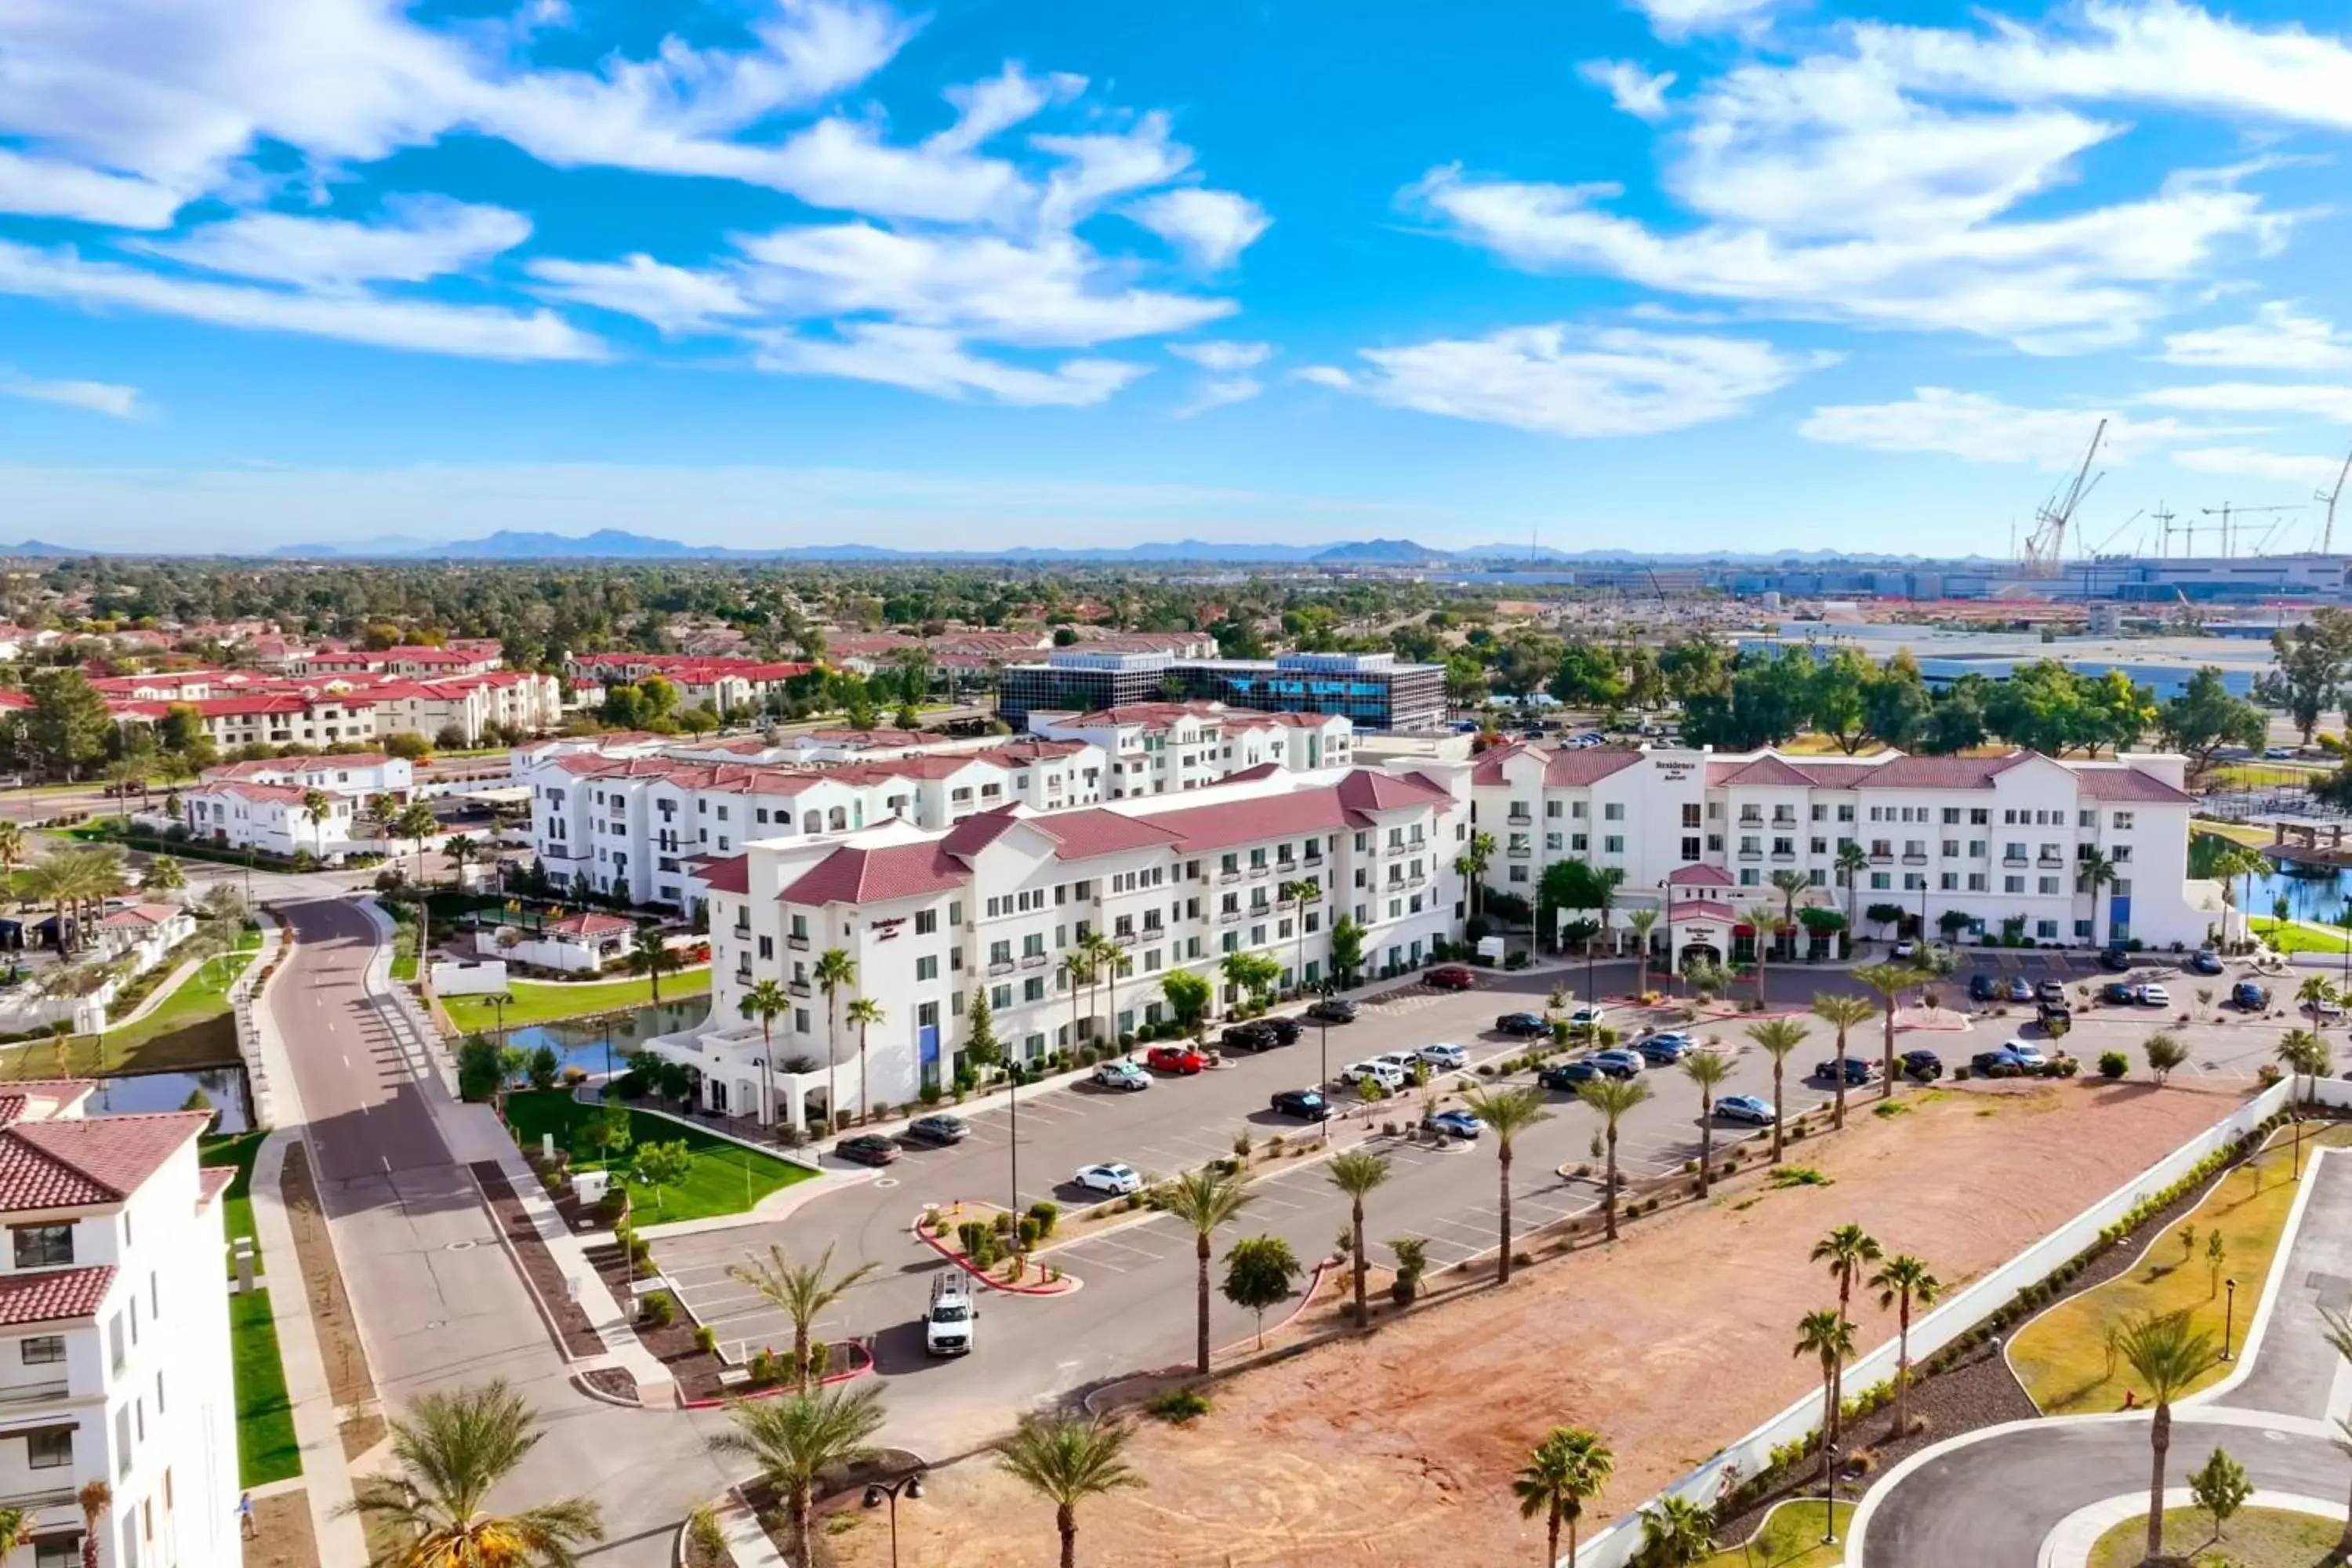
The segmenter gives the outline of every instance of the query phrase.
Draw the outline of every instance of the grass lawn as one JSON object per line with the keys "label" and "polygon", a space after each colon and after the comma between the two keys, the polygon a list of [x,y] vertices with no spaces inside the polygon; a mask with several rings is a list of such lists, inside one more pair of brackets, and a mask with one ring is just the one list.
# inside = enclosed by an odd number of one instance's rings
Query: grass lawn
{"label": "grass lawn", "polygon": [[[2197,1568],[2319,1568],[2337,1562],[2332,1553],[2345,1530],[2341,1521],[2287,1510],[2249,1508],[2232,1518],[2217,1542],[2210,1515],[2196,1508],[2167,1509],[2165,1515],[2166,1552],[2182,1557]],[[2142,1560],[2147,1515],[2138,1515],[2104,1533],[2088,1556],[2088,1568],[2135,1568]],[[2189,1469],[2203,1462],[2202,1450],[2186,1461]]]}
{"label": "grass lawn", "polygon": [[2281,922],[2267,916],[2249,916],[2249,925],[2275,950],[2284,953],[2305,952],[2340,953],[2345,952],[2348,944],[2346,935],[2338,931],[2299,921]]}
{"label": "grass lawn", "polygon": [[248,1489],[299,1475],[301,1463],[267,1289],[229,1297],[234,1377],[237,1408],[240,1486]]}
{"label": "grass lawn", "polygon": [[199,1163],[205,1167],[235,1167],[238,1173],[224,1194],[225,1237],[231,1241],[240,1236],[256,1238],[254,1248],[257,1269],[261,1255],[253,1221],[250,1185],[255,1163],[268,1131],[262,1131],[210,1137],[202,1142]]}
{"label": "grass lawn", "polygon": [[[507,1028],[643,1007],[653,1002],[650,979],[641,977],[620,981],[580,983],[511,981],[508,991],[513,999],[505,1005],[503,1023]],[[440,1001],[460,1030],[469,1033],[493,1030],[499,1023],[499,1014],[487,996],[448,996]],[[661,999],[667,1002],[709,994],[711,973],[707,966],[666,974],[661,981]]]}
{"label": "grass lawn", "polygon": [[[2256,1158],[2232,1169],[2193,1213],[2156,1240],[2130,1270],[2051,1310],[2015,1335],[2009,1356],[2027,1392],[2046,1415],[2084,1414],[2120,1409],[2134,1377],[2127,1364],[2109,1365],[2105,1334],[2140,1314],[2187,1311],[2198,1328],[2210,1331],[2218,1347],[2224,1331],[2225,1296],[2206,1259],[2207,1238],[2218,1226],[2227,1249],[2220,1274],[2239,1280],[2235,1311],[2237,1343],[2253,1318],[2294,1195],[2291,1141],[2278,1141]],[[2352,1128],[2331,1127],[2305,1134],[2306,1161],[2312,1145],[2352,1143]],[[2216,1363],[2183,1394],[2218,1381],[2231,1367]],[[2185,1249],[2178,1238],[2184,1226],[2195,1228],[2194,1247]]]}
{"label": "grass lawn", "polygon": [[[653,1223],[745,1213],[764,1195],[813,1175],[807,1169],[734,1144],[703,1131],[641,1112],[631,1111],[633,1137],[639,1142],[686,1142],[693,1157],[688,1173],[681,1183],[656,1192],[637,1186],[631,1193],[636,1218]],[[577,1126],[602,1114],[599,1108],[581,1104],[563,1090],[514,1092],[507,1100],[508,1120],[535,1147],[542,1132],[553,1132],[558,1150],[569,1150]],[[580,1168],[597,1168],[601,1162],[583,1161]]]}
{"label": "grass lawn", "polygon": [[1727,1550],[1703,1560],[1700,1568],[1836,1568],[1844,1562],[1843,1542],[1853,1506],[1843,1501],[1834,1504],[1835,1533],[1842,1544],[1822,1545],[1823,1510],[1819,1499],[1788,1500],[1774,1509],[1757,1535],[1746,1547]]}
{"label": "grass lawn", "polygon": [[[65,1043],[66,1070],[89,1077],[143,1071],[186,1070],[238,1064],[240,1058],[226,990],[251,963],[262,942],[259,931],[247,931],[232,952],[205,962],[144,1016],[122,1029],[110,1029],[103,1037],[74,1036]],[[43,1039],[0,1048],[0,1078],[58,1073],[58,1055],[55,1040]]]}
{"label": "grass lawn", "polygon": [[2259,849],[2274,842],[2274,836],[2269,829],[2254,825],[2225,822],[2196,817],[2191,824],[2191,833],[2210,835],[2228,839],[2246,847]]}

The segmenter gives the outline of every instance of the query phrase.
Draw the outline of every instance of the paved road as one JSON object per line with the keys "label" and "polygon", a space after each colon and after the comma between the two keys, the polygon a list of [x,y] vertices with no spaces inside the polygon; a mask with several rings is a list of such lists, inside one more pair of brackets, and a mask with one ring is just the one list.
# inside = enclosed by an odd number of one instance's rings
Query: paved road
{"label": "paved road", "polygon": [[350,902],[310,902],[282,910],[298,940],[290,959],[266,995],[289,1051],[339,1256],[380,1395],[390,1411],[422,1391],[506,1377],[540,1410],[549,1436],[510,1485],[510,1500],[585,1493],[604,1501],[609,1541],[589,1560],[632,1568],[668,1563],[675,1524],[694,1503],[720,1490],[730,1478],[709,1457],[703,1441],[713,1418],[623,1411],[575,1392],[466,1171],[450,1157],[427,1100],[442,1091],[406,1059],[363,980],[376,943],[375,927]]}
{"label": "paved road", "polygon": [[[2146,1415],[2110,1415],[2018,1424],[1930,1455],[1914,1469],[1898,1468],[1871,1498],[1856,1524],[1851,1560],[1868,1568],[1939,1568],[1960,1563],[2027,1564],[2036,1563],[2045,1539],[2074,1511],[2110,1498],[2147,1492],[2150,1458]],[[2319,1159],[2310,1179],[2315,1184],[2280,1278],[2281,1292],[2257,1339],[2244,1348],[2250,1371],[2237,1385],[2176,1408],[2169,1479],[2179,1485],[2217,1447],[2225,1447],[2247,1467],[2256,1487],[2335,1500],[2344,1496],[2347,1462],[2331,1443],[2335,1419],[2352,1408],[2352,1373],[2321,1338],[2320,1306],[2341,1310],[2352,1300],[2352,1157],[2333,1152]]]}

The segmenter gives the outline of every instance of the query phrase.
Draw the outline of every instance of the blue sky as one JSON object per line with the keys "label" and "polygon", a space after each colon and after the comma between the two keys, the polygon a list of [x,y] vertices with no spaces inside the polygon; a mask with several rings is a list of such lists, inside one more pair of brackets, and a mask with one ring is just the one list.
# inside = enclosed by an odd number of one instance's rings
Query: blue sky
{"label": "blue sky", "polygon": [[[39,0],[0,16],[0,534],[161,550],[608,526],[732,545],[861,541],[919,548],[1167,539],[1542,541],[1559,548],[2002,550],[2106,416],[2110,439],[2082,532],[2115,550],[2150,541],[2144,511],[2309,502],[2352,444],[2352,216],[2339,209],[2352,118],[2352,28],[2340,10],[2259,0],[2222,14],[2168,0],[2030,7],[1786,0],[1496,0],[1486,5],[948,0],[923,11],[864,0]],[[2278,517],[2274,547],[2315,538],[2317,507]]]}

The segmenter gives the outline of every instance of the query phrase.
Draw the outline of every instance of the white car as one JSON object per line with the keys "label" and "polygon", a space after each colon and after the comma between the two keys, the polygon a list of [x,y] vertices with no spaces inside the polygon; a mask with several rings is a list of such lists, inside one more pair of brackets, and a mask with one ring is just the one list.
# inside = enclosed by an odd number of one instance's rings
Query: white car
{"label": "white car", "polygon": [[2160,984],[2150,984],[2141,986],[2139,1000],[2142,1005],[2156,1007],[2166,1007],[2169,1005],[2168,992]]}
{"label": "white car", "polygon": [[1433,1068],[1448,1070],[1459,1070],[1466,1065],[1466,1051],[1460,1045],[1446,1043],[1434,1043],[1422,1047],[1416,1054],[1419,1059]]}
{"label": "white car", "polygon": [[2004,1043],[2001,1049],[2018,1058],[2021,1063],[2031,1069],[2046,1066],[2049,1058],[2032,1043],[2021,1038],[2011,1038]]}
{"label": "white car", "polygon": [[1375,1063],[1384,1064],[1395,1069],[1405,1080],[1410,1081],[1413,1076],[1415,1068],[1423,1059],[1417,1051],[1400,1050],[1381,1054],[1372,1058]]}
{"label": "white car", "polygon": [[1122,1195],[1139,1193],[1145,1184],[1142,1176],[1130,1166],[1123,1163],[1111,1163],[1087,1165],[1077,1169],[1073,1181],[1082,1189]]}
{"label": "white car", "polygon": [[1096,1068],[1092,1076],[1095,1082],[1104,1087],[1129,1091],[1147,1089],[1152,1087],[1152,1079],[1143,1068],[1132,1061],[1121,1059],[1103,1063]]}
{"label": "white car", "polygon": [[1567,1020],[1571,1027],[1598,1026],[1605,1020],[1606,1007],[1600,1005],[1586,1005],[1578,1007],[1570,1014]]}
{"label": "white car", "polygon": [[1340,1083],[1352,1087],[1370,1081],[1376,1082],[1385,1090],[1393,1092],[1402,1088],[1408,1080],[1403,1070],[1391,1062],[1378,1059],[1348,1065],[1336,1075]]}

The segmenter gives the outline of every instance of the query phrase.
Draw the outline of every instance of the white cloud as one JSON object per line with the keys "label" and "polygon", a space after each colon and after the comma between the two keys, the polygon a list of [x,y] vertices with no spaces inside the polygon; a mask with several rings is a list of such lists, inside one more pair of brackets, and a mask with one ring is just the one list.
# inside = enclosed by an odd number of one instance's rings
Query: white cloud
{"label": "white cloud", "polygon": [[1663,37],[1675,39],[1690,34],[1748,27],[1761,20],[1776,0],[1630,0],[1649,17],[1654,29]]}
{"label": "white cloud", "polygon": [[1190,418],[1214,409],[1255,398],[1264,391],[1263,384],[1255,378],[1245,376],[1205,379],[1196,390],[1192,397],[1175,410],[1174,418]]}
{"label": "white cloud", "polygon": [[2326,320],[2300,313],[2292,303],[2273,300],[2259,307],[2253,321],[2231,326],[2168,334],[2162,359],[2179,364],[2311,373],[2338,372],[2352,369],[2352,335],[2340,332]]}
{"label": "white cloud", "polygon": [[1654,123],[1666,117],[1668,110],[1664,94],[1677,79],[1674,72],[1654,73],[1634,61],[1598,59],[1582,62],[1578,68],[1584,79],[1608,90],[1618,110]]}
{"label": "white cloud", "polygon": [[1265,363],[1275,352],[1269,343],[1226,341],[1168,343],[1168,352],[1214,374],[1230,374],[1250,370]]}
{"label": "white cloud", "polygon": [[2187,448],[2173,453],[2173,460],[2178,466],[2195,471],[2269,479],[2310,486],[2315,490],[2332,489],[2344,469],[2344,456],[2289,455],[2238,446],[2221,447]]}
{"label": "white cloud", "polygon": [[1222,270],[1266,231],[1271,222],[1258,204],[1231,192],[1186,187],[1147,197],[1123,209],[1126,215],[1180,247],[1195,266],[1205,271]]}
{"label": "white cloud", "polygon": [[731,278],[721,274],[668,266],[639,252],[614,263],[587,263],[553,258],[534,259],[528,268],[546,296],[646,320],[666,337],[728,331],[728,321],[757,314]]}
{"label": "white cloud", "polygon": [[158,228],[169,226],[182,198],[173,190],[142,179],[109,174],[57,159],[26,156],[0,146],[0,211],[38,217],[62,217],[130,228]]}
{"label": "white cloud", "polygon": [[9,367],[0,366],[0,395],[50,403],[101,414],[119,419],[137,419],[146,412],[138,390],[131,386],[80,380],[42,380],[26,376]]}
{"label": "white cloud", "polygon": [[1372,370],[1353,372],[1320,365],[1298,373],[1310,382],[1355,392],[1391,405],[1574,438],[1654,434],[1728,417],[1827,361],[1827,357],[1784,354],[1768,342],[1706,336],[1674,336],[1625,328],[1588,331],[1556,323],[1502,330],[1482,339],[1435,341],[1404,348],[1360,351]]}
{"label": "white cloud", "polygon": [[1049,228],[1067,228],[1117,197],[1169,184],[1182,175],[1192,164],[1191,149],[1169,140],[1167,116],[1156,111],[1143,115],[1132,129],[1124,132],[1031,136],[1031,146],[1060,161],[1061,165],[1048,176],[1039,205],[1039,221]]}
{"label": "white cloud", "polygon": [[2207,438],[2217,433],[2168,419],[2135,420],[2111,410],[2023,407],[1987,395],[1929,386],[1917,388],[1912,399],[1884,405],[1818,406],[1799,426],[1799,434],[1812,441],[1885,452],[1935,452],[1988,463],[2028,463],[2055,471],[2074,468],[2100,420],[2105,420],[2101,461],[2129,462],[2148,449],[2184,440]]}
{"label": "white cloud", "polygon": [[1017,63],[1008,63],[998,77],[977,83],[948,89],[946,96],[960,112],[955,125],[928,140],[927,146],[936,153],[969,152],[1012,126],[1027,121],[1048,106],[1076,98],[1087,86],[1084,77],[1054,72],[1039,81],[1029,78]]}
{"label": "white cloud", "polygon": [[2141,395],[2137,401],[2153,405],[2194,411],[2252,415],[2278,415],[2304,416],[2352,424],[2352,386],[2341,385],[2228,382],[2164,388]]}
{"label": "white cloud", "polygon": [[387,198],[387,221],[373,224],[273,213],[251,213],[199,227],[181,240],[133,242],[131,247],[203,269],[325,291],[347,291],[373,281],[419,282],[471,268],[528,239],[531,225],[522,215],[501,207],[465,204],[430,195]]}
{"label": "white cloud", "polygon": [[174,279],[114,264],[84,260],[69,249],[43,250],[0,240],[0,291],[98,308],[121,308],[247,329],[288,331],[391,348],[503,360],[593,360],[604,357],[604,346],[551,312],[518,313],[500,309],[357,296],[322,296]]}
{"label": "white cloud", "polygon": [[1040,371],[972,354],[954,331],[888,322],[866,322],[848,325],[838,338],[821,339],[784,334],[769,338],[756,362],[761,369],[783,374],[828,375],[876,382],[955,399],[975,392],[1008,405],[1088,406],[1104,401],[1146,373],[1146,367],[1123,362],[1076,358]]}

